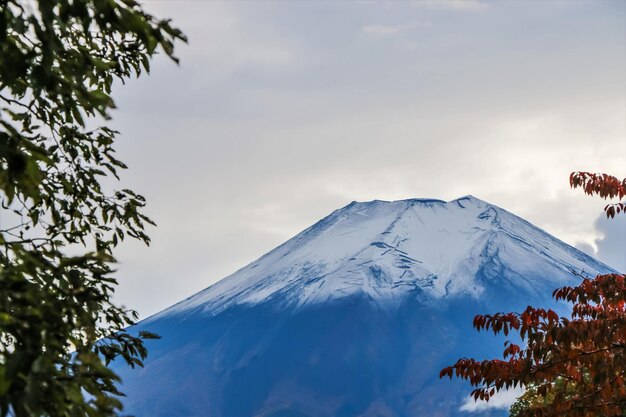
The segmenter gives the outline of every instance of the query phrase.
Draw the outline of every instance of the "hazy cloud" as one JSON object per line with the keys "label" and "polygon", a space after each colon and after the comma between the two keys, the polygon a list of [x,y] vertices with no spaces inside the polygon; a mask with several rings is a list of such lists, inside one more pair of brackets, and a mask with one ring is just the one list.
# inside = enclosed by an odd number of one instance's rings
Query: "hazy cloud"
{"label": "hazy cloud", "polygon": [[158,222],[150,249],[127,243],[121,250],[119,301],[136,308],[145,317],[217,281],[352,200],[394,199],[428,197],[450,200],[469,193],[514,212],[567,242],[585,242],[607,253],[610,237],[597,244],[595,240],[611,232],[593,224],[603,203],[567,186],[568,173],[575,170],[599,171],[625,177],[626,50],[626,3],[609,1],[551,2],[396,2],[227,2],[161,1],[144,3],[149,12],[171,19],[189,35],[190,45],[179,45],[180,67],[158,56],[149,75],[114,91],[119,110],[114,113],[114,126],[122,132],[118,146],[119,157],[130,165],[122,184],[147,196],[147,213]]}
{"label": "hazy cloud", "polygon": [[612,219],[608,219],[602,213],[594,223],[595,230],[598,237],[594,240],[593,245],[585,242],[579,243],[575,246],[581,250],[596,258],[622,273],[626,272],[626,215],[618,215]]}
{"label": "hazy cloud", "polygon": [[470,11],[468,12],[484,11],[488,9],[489,5],[485,1],[473,0],[415,0],[410,2],[413,7],[419,7],[431,9],[449,10],[456,11]]}
{"label": "hazy cloud", "polygon": [[367,25],[362,28],[363,32],[376,35],[381,35],[381,36],[398,34],[398,33],[410,30],[419,26],[426,27],[430,25],[428,22],[422,22],[420,23],[414,22],[412,23],[391,25],[387,25],[377,24]]}

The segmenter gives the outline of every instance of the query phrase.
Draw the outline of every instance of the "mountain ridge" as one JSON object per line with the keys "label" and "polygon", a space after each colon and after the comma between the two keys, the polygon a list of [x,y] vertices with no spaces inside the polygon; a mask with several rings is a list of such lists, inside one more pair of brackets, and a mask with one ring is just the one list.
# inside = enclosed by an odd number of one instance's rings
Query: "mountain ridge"
{"label": "mountain ridge", "polygon": [[122,377],[125,411],[140,417],[469,417],[504,417],[505,408],[489,408],[473,415],[465,412],[470,388],[464,380],[441,381],[438,372],[461,357],[491,358],[501,356],[504,338],[476,333],[471,324],[473,315],[524,309],[528,305],[566,309],[550,298],[554,288],[577,283],[580,278],[570,272],[608,273],[613,270],[506,210],[468,195],[451,201],[428,199],[354,202],[340,208],[271,251],[208,288],[135,325],[130,332],[148,331],[159,334],[163,339],[145,342],[150,354],[143,369],[132,370],[117,361],[113,368]]}
{"label": "mountain ridge", "polygon": [[[367,202],[352,202],[338,209],[269,252],[216,283],[147,319],[208,304],[207,310],[222,310],[233,304],[262,302],[289,286],[305,285],[306,290],[290,301],[304,305],[354,293],[359,286],[373,296],[398,295],[401,291],[393,291],[388,287],[417,286],[438,297],[463,292],[479,295],[481,287],[461,280],[458,276],[474,274],[481,265],[458,265],[461,258],[494,259],[494,254],[489,255],[489,250],[499,252],[501,244],[512,246],[507,240],[516,240],[520,245],[531,246],[528,238],[507,229],[511,222],[518,229],[528,229],[542,238],[540,244],[545,248],[551,244],[560,254],[550,257],[563,267],[561,272],[582,271],[585,265],[594,264],[597,269],[607,269],[607,266],[580,252],[512,213],[472,196],[468,195],[447,202],[442,200],[418,198],[392,201],[374,200]],[[427,261],[418,257],[429,249],[422,244],[409,249],[415,256],[403,249],[409,239],[403,227],[422,233],[427,231],[430,239],[446,241],[446,255],[450,254],[463,238],[475,231],[477,236],[463,247],[457,248],[456,259],[440,259],[440,265],[435,265],[438,261],[435,254]],[[462,221],[478,220],[478,224],[462,230],[449,230],[459,215],[471,211]],[[440,218],[430,216],[426,209],[457,210],[453,215]],[[353,245],[346,238],[344,244],[335,242],[351,234],[357,234],[357,238],[368,243]],[[355,219],[355,227],[344,227],[339,236],[331,230]],[[427,226],[425,221],[438,226],[439,231]],[[469,253],[478,245],[482,253]],[[377,219],[383,217],[381,222],[368,222],[368,218]],[[370,229],[372,233],[359,233],[359,229]],[[342,277],[342,285],[337,285],[337,275]],[[323,286],[330,287],[327,293],[320,290]],[[462,270],[453,271],[455,262]],[[444,233],[455,238],[445,240]],[[326,234],[331,234],[330,239],[323,239]],[[508,225],[502,226],[503,216]],[[277,263],[281,273],[276,275]],[[287,256],[289,262],[280,262]],[[266,267],[265,263],[272,263],[271,268]],[[360,226],[365,222],[368,228]],[[350,282],[347,277],[355,278]]]}

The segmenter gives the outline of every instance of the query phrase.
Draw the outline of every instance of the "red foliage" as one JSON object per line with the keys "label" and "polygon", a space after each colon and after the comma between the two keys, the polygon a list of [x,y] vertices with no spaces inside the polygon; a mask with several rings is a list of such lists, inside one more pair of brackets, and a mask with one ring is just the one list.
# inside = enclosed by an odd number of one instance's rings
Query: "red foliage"
{"label": "red foliage", "polygon": [[[538,394],[551,400],[541,404],[536,404],[521,412],[521,416],[597,417],[623,416],[626,408],[626,275],[606,274],[593,279],[585,278],[579,286],[557,289],[553,294],[555,299],[573,303],[571,319],[561,317],[553,311],[528,306],[523,313],[502,313],[474,317],[474,327],[478,330],[489,330],[507,335],[514,330],[528,344],[523,348],[507,341],[503,354],[504,360],[497,359],[480,361],[464,358],[440,371],[440,377],[458,377],[468,380],[475,388],[471,394],[475,399],[487,400],[499,390],[519,386],[536,386]],[[604,198],[625,197],[626,180],[620,182],[617,178],[603,174],[576,172],[570,176],[571,187],[582,187],[587,194],[597,194]],[[605,207],[607,216],[611,217],[625,209],[623,203]]]}
{"label": "red foliage", "polygon": [[[582,187],[586,194],[592,195],[596,194],[603,198],[614,198],[623,199],[626,194],[626,178],[621,181],[616,177],[605,174],[597,174],[586,172],[574,172],[570,174],[570,184],[572,188]],[[604,209],[607,216],[613,218],[616,213],[625,213],[626,205],[623,203],[615,203],[607,205]]]}

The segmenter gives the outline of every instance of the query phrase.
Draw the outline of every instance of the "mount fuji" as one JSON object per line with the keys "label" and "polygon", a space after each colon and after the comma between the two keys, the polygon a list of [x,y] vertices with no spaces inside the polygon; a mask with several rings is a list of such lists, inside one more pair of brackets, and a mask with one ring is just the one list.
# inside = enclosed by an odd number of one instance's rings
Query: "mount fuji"
{"label": "mount fuji", "polygon": [[576,273],[592,275],[614,271],[603,264],[505,210],[469,195],[449,202],[430,199],[352,203],[336,211],[257,260],[206,289],[137,324],[131,331],[147,330],[159,334],[163,339],[148,342],[149,355],[144,368],[132,370],[118,363],[113,368],[123,379],[125,413],[139,417],[311,417],[508,416],[507,408],[476,406],[467,398],[471,387],[464,381],[438,379],[439,370],[464,356],[479,358],[500,357],[505,339],[475,332],[471,325],[474,315],[524,309],[527,305],[548,306],[563,310],[567,307],[555,304],[550,295],[555,288],[580,282]]}

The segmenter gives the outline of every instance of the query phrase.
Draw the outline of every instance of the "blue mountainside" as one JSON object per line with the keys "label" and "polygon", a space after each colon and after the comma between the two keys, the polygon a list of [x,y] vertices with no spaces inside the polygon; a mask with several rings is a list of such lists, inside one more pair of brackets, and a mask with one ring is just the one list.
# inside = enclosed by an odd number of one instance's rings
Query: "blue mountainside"
{"label": "blue mountainside", "polygon": [[123,378],[125,413],[139,417],[322,417],[507,416],[507,394],[485,406],[467,398],[471,388],[465,381],[438,379],[439,370],[462,357],[488,358],[500,357],[504,339],[472,330],[473,315],[524,309],[527,305],[554,306],[550,296],[555,288],[580,282],[572,271],[594,274],[612,271],[608,267],[501,208],[469,196],[448,202],[418,199],[389,202],[353,203],[336,211],[267,254],[214,285],[139,323],[133,330],[146,330],[160,334],[163,339],[147,343],[150,353],[145,368],[132,370],[118,363],[114,368]]}

